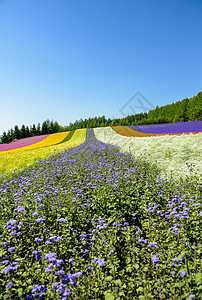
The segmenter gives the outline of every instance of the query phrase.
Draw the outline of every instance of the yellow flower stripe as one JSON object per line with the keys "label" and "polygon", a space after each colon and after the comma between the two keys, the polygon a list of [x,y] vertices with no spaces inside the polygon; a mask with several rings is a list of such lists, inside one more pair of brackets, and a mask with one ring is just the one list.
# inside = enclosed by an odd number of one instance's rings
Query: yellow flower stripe
{"label": "yellow flower stripe", "polygon": [[0,155],[7,153],[13,153],[25,151],[31,150],[44,147],[51,146],[59,143],[63,141],[69,133],[70,131],[66,132],[64,132],[52,134],[47,137],[43,140],[41,141],[28,146],[23,147],[10,150],[0,152]]}
{"label": "yellow flower stripe", "polygon": [[21,172],[24,168],[32,166],[40,160],[43,159],[47,158],[51,155],[59,151],[59,152],[69,148],[77,146],[85,141],[86,135],[86,129],[77,129],[70,140],[66,142],[57,145],[47,146],[49,147],[38,148],[33,150],[14,153],[7,153],[1,156],[0,161],[0,176],[4,174],[5,174],[9,175],[15,168]]}

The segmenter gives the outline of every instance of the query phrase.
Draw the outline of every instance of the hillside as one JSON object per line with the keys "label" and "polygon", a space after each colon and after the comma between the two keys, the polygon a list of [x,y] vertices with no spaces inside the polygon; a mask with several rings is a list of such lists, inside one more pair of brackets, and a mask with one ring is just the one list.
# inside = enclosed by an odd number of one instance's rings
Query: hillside
{"label": "hillside", "polygon": [[144,125],[153,124],[174,123],[189,122],[193,121],[202,120],[202,92],[199,92],[197,95],[189,99],[187,98],[183,100],[167,105],[159,107],[157,106],[155,109],[151,110],[147,113],[146,112],[128,116],[123,118],[109,119],[111,118],[106,119],[105,116],[86,119],[76,120],[73,124],[71,123],[67,126],[63,126],[59,125],[57,121],[51,121],[48,119],[42,123],[42,127],[39,122],[37,126],[34,124],[31,126],[25,126],[24,123],[20,129],[16,124],[13,129],[8,130],[8,133],[4,132],[0,143],[9,143],[15,140],[23,139],[23,138],[35,136],[55,133],[65,131],[69,131],[84,128],[92,128],[123,125],[130,126]]}

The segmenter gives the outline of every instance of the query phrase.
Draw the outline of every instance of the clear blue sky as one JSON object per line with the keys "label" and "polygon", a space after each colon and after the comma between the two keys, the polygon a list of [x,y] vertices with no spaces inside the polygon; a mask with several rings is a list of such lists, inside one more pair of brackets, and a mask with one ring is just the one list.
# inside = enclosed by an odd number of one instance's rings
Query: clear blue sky
{"label": "clear blue sky", "polygon": [[77,119],[104,115],[108,117],[122,117],[120,110],[125,103],[139,90],[154,107],[169,104],[197,94],[202,88],[202,0],[196,0],[127,0],[104,0],[100,1],[90,0],[0,0],[0,133],[17,125],[29,125],[41,123],[47,118],[56,120],[63,125],[67,125]]}

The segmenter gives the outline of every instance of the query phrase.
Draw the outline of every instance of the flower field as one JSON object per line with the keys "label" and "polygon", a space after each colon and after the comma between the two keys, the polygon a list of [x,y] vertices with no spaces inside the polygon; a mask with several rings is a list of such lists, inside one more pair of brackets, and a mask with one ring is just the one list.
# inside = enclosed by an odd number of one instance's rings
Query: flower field
{"label": "flower field", "polygon": [[[71,132],[67,135],[66,133],[63,137],[64,139],[61,139],[61,135],[57,141],[58,142],[56,145],[48,146],[44,144],[45,147],[39,147],[35,149],[31,149],[28,151],[16,151],[0,152],[0,177],[5,174],[9,174],[15,169],[19,169],[23,170],[26,167],[28,167],[34,164],[40,160],[48,157],[58,151],[62,151],[67,148],[74,147],[84,142],[86,134],[86,129],[80,129]],[[63,142],[59,142],[60,139]],[[23,148],[18,149],[22,150]],[[66,134],[66,139],[65,137]]]}
{"label": "flower field", "polygon": [[40,142],[49,136],[50,135],[40,135],[42,136],[37,136],[26,138],[19,140],[16,141],[8,144],[0,144],[0,152],[2,151],[6,151],[15,149],[24,147]]}
{"label": "flower field", "polygon": [[[202,187],[195,178],[179,183],[163,179],[157,165],[122,152],[115,146],[98,141],[95,137],[93,129],[87,129],[85,141],[80,145],[52,155],[29,168],[6,179],[0,179],[0,212],[1,216],[0,231],[0,299],[168,299],[200,299],[202,291],[201,260],[201,219],[202,215],[201,202]],[[79,131],[76,131],[70,141],[76,134],[79,141]]]}
{"label": "flower field", "polygon": [[140,132],[138,131],[133,129],[133,128],[126,126],[111,126],[112,129],[117,133],[123,136],[132,137],[130,136],[137,137],[145,137],[156,136],[159,134],[147,133]]}
{"label": "flower field", "polygon": [[164,135],[172,135],[191,134],[189,133],[196,134],[202,132],[202,121],[193,121],[189,122],[177,123],[159,124],[149,125],[125,126],[111,126],[112,129],[117,133],[121,135],[131,137],[129,136],[138,137],[146,137]]}
{"label": "flower field", "polygon": [[[15,153],[23,151],[33,150],[34,149],[41,148],[58,144],[62,142],[67,136],[70,133],[68,132],[63,132],[59,133],[56,133],[49,135],[45,138],[41,139],[41,141],[34,143],[31,144],[23,147],[18,147],[19,144],[16,144],[16,148],[14,148],[11,150],[4,151],[0,152],[0,156],[1,154],[10,153]],[[20,144],[20,139],[19,142]]]}
{"label": "flower field", "polygon": [[174,134],[187,133],[202,132],[202,121],[192,121],[188,122],[174,123],[160,124],[148,125],[128,126],[136,130],[144,133],[163,134]]}
{"label": "flower field", "polygon": [[120,147],[122,151],[129,152],[136,157],[145,157],[150,161],[148,162],[156,163],[161,170],[161,174],[164,178],[173,176],[176,179],[183,178],[183,179],[196,173],[196,177],[201,177],[202,171],[202,133],[195,134],[189,133],[191,134],[171,135],[164,135],[148,137],[130,137],[119,135],[110,127],[104,128],[95,128],[94,131],[97,139],[105,143],[109,143]]}

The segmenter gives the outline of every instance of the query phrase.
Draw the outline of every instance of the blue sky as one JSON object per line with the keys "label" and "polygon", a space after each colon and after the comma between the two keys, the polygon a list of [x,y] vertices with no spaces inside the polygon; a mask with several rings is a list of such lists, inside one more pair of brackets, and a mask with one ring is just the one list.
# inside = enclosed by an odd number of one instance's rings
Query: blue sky
{"label": "blue sky", "polygon": [[0,0],[0,133],[17,125],[29,125],[41,123],[46,119],[57,120],[61,125],[66,125],[77,120],[95,116],[122,117],[120,110],[132,96],[139,91],[148,101],[150,107],[154,107],[169,104],[197,94],[202,88],[202,0],[141,0],[130,0],[126,1],[112,0],[97,1],[93,0],[57,0]]}

